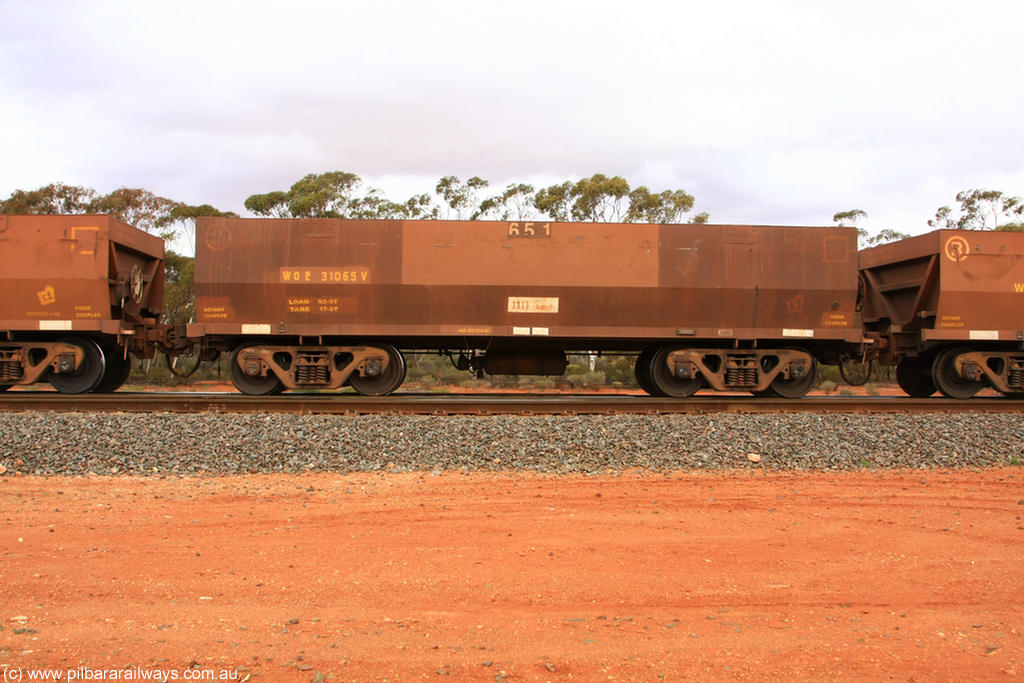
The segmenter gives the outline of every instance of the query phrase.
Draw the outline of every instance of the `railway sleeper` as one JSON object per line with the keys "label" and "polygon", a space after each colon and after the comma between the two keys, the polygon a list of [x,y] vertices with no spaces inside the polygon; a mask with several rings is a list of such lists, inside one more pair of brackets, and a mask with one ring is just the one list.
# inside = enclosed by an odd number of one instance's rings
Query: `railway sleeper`
{"label": "railway sleeper", "polygon": [[371,346],[322,346],[318,347],[266,345],[256,345],[240,349],[234,356],[242,376],[256,380],[274,376],[285,389],[338,389],[349,383],[353,375],[363,378],[374,378],[384,376],[392,359],[388,349]]}
{"label": "railway sleeper", "polygon": [[809,389],[814,380],[808,376],[816,371],[814,360],[810,353],[799,349],[758,349],[739,351],[716,349],[680,349],[668,353],[665,357],[669,373],[681,380],[696,379],[700,378],[712,388],[719,391],[748,391],[757,393],[769,391],[773,386],[777,389],[784,385],[795,387],[806,385]]}

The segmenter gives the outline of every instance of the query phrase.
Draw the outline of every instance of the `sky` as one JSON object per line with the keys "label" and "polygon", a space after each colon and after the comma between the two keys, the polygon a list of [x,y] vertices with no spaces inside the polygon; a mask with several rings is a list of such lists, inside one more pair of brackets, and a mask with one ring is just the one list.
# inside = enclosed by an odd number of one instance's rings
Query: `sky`
{"label": "sky", "polygon": [[830,225],[834,213],[857,208],[869,214],[862,227],[920,234],[941,205],[955,205],[956,192],[980,187],[1024,196],[1024,86],[1020,43],[1024,4],[1018,0],[876,0],[592,1],[277,1],[0,0],[0,198],[58,181],[103,191],[138,186],[172,199],[241,213],[246,196],[286,188],[306,174],[334,170],[352,171],[396,202],[432,189],[442,175],[481,176],[497,190],[522,181],[541,187],[598,173],[623,176],[634,186],[689,191],[714,223]]}

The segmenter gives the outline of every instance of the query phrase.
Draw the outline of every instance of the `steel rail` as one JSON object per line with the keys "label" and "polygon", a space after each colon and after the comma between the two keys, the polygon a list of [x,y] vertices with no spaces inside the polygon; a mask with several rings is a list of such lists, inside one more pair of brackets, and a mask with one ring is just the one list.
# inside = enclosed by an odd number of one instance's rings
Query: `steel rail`
{"label": "steel rail", "polygon": [[401,393],[386,397],[367,397],[351,394],[294,393],[280,396],[262,397],[223,393],[173,392],[140,393],[126,392],[98,395],[67,395],[49,391],[36,392],[19,391],[0,393],[0,412],[50,411],[59,412],[279,413],[355,415],[374,414],[467,415],[543,415],[634,414],[777,413],[811,412],[822,413],[1024,412],[1024,400],[997,397],[956,400],[934,397],[923,399],[904,397],[807,397],[800,399],[778,399],[731,395],[701,395],[685,399],[663,399],[640,394],[632,395],[583,394],[571,395],[537,394],[431,394]]}

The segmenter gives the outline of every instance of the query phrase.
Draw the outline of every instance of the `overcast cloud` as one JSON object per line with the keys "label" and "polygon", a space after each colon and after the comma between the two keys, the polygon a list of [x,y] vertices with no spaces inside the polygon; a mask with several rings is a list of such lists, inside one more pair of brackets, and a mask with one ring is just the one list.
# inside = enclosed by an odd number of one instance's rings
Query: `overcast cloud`
{"label": "overcast cloud", "polygon": [[829,224],[836,211],[858,208],[869,212],[868,228],[923,232],[938,206],[953,203],[957,190],[983,187],[1024,195],[1024,90],[1021,86],[1020,47],[1024,5],[1016,0],[910,1],[564,2],[393,2],[215,2],[56,2],[0,0],[0,197],[57,181],[90,186],[104,193],[121,186],[141,187],[177,200],[239,211],[248,194],[286,188],[306,172],[353,171],[397,201],[431,189],[441,175],[482,176],[498,189],[515,180],[542,185],[596,173],[618,174],[654,190],[684,188],[717,223]]}

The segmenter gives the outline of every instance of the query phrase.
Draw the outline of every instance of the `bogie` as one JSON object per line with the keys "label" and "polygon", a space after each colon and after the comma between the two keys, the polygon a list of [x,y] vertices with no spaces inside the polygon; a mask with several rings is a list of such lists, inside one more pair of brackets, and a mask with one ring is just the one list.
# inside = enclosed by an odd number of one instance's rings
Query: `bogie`
{"label": "bogie", "polygon": [[49,383],[60,392],[68,394],[78,394],[90,392],[102,381],[106,367],[105,357],[99,345],[92,339],[85,337],[71,337],[60,340],[62,343],[80,350],[81,357],[76,366],[66,364],[70,361],[68,354],[64,354],[64,359],[57,359],[57,368],[51,368],[49,376]]}
{"label": "bogie", "polygon": [[966,368],[962,363],[958,366],[958,360],[969,350],[962,348],[948,348],[937,355],[932,367],[932,380],[937,389],[947,398],[962,399],[971,398],[984,386],[984,382],[977,378],[972,379],[964,375]]}

